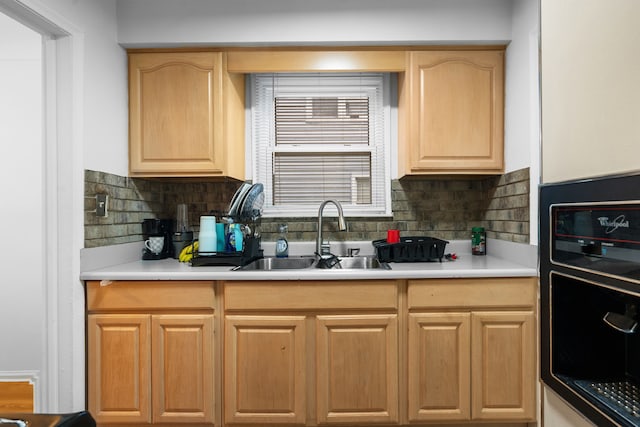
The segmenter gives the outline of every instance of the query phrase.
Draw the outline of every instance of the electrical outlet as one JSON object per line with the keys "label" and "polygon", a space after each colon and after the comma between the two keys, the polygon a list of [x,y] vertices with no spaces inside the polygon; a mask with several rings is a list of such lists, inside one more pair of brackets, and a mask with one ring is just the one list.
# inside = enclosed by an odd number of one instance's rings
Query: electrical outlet
{"label": "electrical outlet", "polygon": [[107,209],[108,199],[108,195],[104,194],[96,194],[96,216],[99,217],[107,217],[108,214]]}

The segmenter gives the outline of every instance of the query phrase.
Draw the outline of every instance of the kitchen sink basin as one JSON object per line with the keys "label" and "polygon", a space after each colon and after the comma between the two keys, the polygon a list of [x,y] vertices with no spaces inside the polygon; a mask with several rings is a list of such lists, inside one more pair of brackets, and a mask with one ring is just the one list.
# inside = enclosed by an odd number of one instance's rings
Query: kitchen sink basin
{"label": "kitchen sink basin", "polygon": [[292,270],[310,268],[316,263],[315,257],[290,257],[286,258],[267,257],[259,259],[239,268],[238,270],[245,271],[253,271],[288,270]]}
{"label": "kitchen sink basin", "polygon": [[387,263],[381,263],[375,257],[369,256],[343,257],[339,257],[339,262],[335,262],[330,268],[326,267],[327,263],[320,267],[316,257],[306,256],[304,257],[290,257],[286,258],[268,257],[258,259],[244,266],[236,268],[236,271],[262,271],[285,270],[295,270],[308,269],[317,267],[319,271],[326,270],[341,270],[386,269],[391,269]]}
{"label": "kitchen sink basin", "polygon": [[355,257],[347,257],[339,258],[339,262],[334,265],[331,269],[390,269],[390,266],[386,263],[380,263],[377,258],[369,256],[359,256]]}

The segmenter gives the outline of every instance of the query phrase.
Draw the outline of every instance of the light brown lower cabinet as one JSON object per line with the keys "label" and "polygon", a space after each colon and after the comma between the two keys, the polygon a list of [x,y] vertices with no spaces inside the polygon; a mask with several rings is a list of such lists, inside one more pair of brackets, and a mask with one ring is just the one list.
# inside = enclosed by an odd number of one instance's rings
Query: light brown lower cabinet
{"label": "light brown lower cabinet", "polygon": [[398,423],[398,346],[397,283],[393,281],[365,281],[329,282],[320,283],[234,282],[225,287],[224,413],[226,424],[292,424],[296,425]]}
{"label": "light brown lower cabinet", "polygon": [[[523,426],[536,419],[536,336],[537,278],[462,279],[326,281],[237,281],[229,282],[179,281],[117,282],[105,287],[96,282],[87,282],[87,326],[88,408],[100,425],[151,425],[247,426],[284,425],[309,426],[336,425],[452,425]],[[213,334],[217,324],[223,336]],[[220,310],[221,318],[216,318],[213,310]]]}
{"label": "light brown lower cabinet", "polygon": [[534,421],[536,411],[536,325],[535,321],[536,283],[534,279],[507,278],[503,279],[463,279],[410,281],[408,289],[409,316],[408,321],[408,417],[410,422],[456,421]]}
{"label": "light brown lower cabinet", "polygon": [[199,424],[214,425],[214,317],[213,312],[214,296],[212,283],[186,282],[117,282],[104,288],[91,281],[87,287],[88,317],[87,321],[88,387],[88,409],[99,425],[118,424]]}
{"label": "light brown lower cabinet", "polygon": [[409,418],[413,421],[446,420],[471,420],[470,384],[471,380],[470,373],[471,350],[470,345],[470,313],[412,313],[409,316],[408,387]]}
{"label": "light brown lower cabinet", "polygon": [[305,316],[231,316],[225,316],[225,389],[224,399],[226,423],[267,423],[304,424],[306,417],[306,375]]}
{"label": "light brown lower cabinet", "polygon": [[363,422],[368,423],[382,422],[387,423],[398,421],[398,327],[396,314],[356,315],[319,315],[316,319],[316,335],[317,421],[322,424]]}

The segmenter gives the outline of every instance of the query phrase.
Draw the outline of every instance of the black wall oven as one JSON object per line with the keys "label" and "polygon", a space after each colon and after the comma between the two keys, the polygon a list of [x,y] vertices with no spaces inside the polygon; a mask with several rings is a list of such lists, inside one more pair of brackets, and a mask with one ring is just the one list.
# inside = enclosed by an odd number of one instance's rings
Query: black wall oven
{"label": "black wall oven", "polygon": [[540,322],[541,344],[541,374],[543,382],[598,426],[640,426],[640,327],[638,323],[640,307],[640,174],[629,174],[540,186],[540,267],[541,299]]}

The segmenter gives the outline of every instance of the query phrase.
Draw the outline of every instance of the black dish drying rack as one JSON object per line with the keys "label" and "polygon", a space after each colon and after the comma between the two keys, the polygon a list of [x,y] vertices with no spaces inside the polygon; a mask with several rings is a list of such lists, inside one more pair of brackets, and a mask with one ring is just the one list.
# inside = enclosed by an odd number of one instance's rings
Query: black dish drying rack
{"label": "black dish drying rack", "polygon": [[372,242],[376,252],[377,257],[380,262],[422,262],[437,261],[442,262],[446,246],[449,242],[444,240],[426,236],[416,236],[412,237],[401,237],[400,242],[394,243],[389,243],[385,240],[376,240]]}
{"label": "black dish drying rack", "polygon": [[191,266],[243,266],[255,260],[263,257],[263,251],[260,247],[260,237],[247,237],[244,241],[244,250],[236,252],[217,252],[205,253],[196,251],[191,261]]}
{"label": "black dish drying rack", "polygon": [[[194,267],[203,266],[243,266],[257,259],[263,258],[263,251],[261,248],[261,239],[260,235],[257,231],[261,215],[261,203],[256,210],[245,209],[243,214],[238,213],[231,215],[226,212],[213,210],[209,211],[209,215],[213,215],[217,218],[225,218],[230,219],[236,224],[245,224],[250,228],[251,232],[244,236],[243,251],[227,251],[205,252],[195,251],[189,265]],[[262,192],[262,184],[249,185],[245,183],[243,187],[247,187],[241,197],[245,197],[252,188],[256,188],[256,194],[252,194],[252,207],[254,201]],[[232,200],[236,200],[240,192],[240,188]]]}

